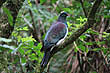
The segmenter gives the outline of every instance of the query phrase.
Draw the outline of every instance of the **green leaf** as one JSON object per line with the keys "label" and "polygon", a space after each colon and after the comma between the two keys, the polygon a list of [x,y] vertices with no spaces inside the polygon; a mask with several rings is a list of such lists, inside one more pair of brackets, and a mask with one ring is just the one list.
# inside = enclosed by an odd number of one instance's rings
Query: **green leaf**
{"label": "green leaf", "polygon": [[101,45],[105,44],[105,41],[100,41],[96,42],[98,44],[96,45]]}
{"label": "green leaf", "polygon": [[103,47],[101,48],[105,55],[106,53],[107,55],[108,49],[109,51],[109,48],[105,48]]}
{"label": "green leaf", "polygon": [[29,30],[27,26],[22,28],[24,29],[22,30],[28,31]]}
{"label": "green leaf", "polygon": [[71,9],[69,8],[63,8],[63,10],[71,14],[73,13]]}
{"label": "green leaf", "polygon": [[68,23],[67,21],[68,27],[71,27],[73,24],[69,22]]}
{"label": "green leaf", "polygon": [[87,42],[84,44],[89,45],[93,45],[95,43],[93,42]]}
{"label": "green leaf", "polygon": [[30,54],[32,51],[33,50],[28,50],[24,53],[26,54]]}
{"label": "green leaf", "polygon": [[99,48],[96,48],[92,49],[92,51],[98,51],[102,49]]}
{"label": "green leaf", "polygon": [[56,3],[57,0],[51,0],[51,3]]}
{"label": "green leaf", "polygon": [[26,58],[24,57],[21,58],[21,63],[26,63]]}
{"label": "green leaf", "polygon": [[104,18],[110,18],[110,15],[104,15]]}
{"label": "green leaf", "polygon": [[40,0],[40,4],[42,4],[46,2],[46,0]]}
{"label": "green leaf", "polygon": [[29,58],[33,61],[33,60],[37,60],[37,58],[35,54],[33,52],[30,56],[29,54]]}
{"label": "green leaf", "polygon": [[28,3],[31,8],[32,6],[32,5],[30,1],[31,0],[28,0]]}
{"label": "green leaf", "polygon": [[22,28],[16,28],[17,31],[28,31],[29,30],[27,26],[26,26]]}
{"label": "green leaf", "polygon": [[8,21],[12,27],[13,25],[13,18],[10,11],[6,8],[3,8],[3,11],[7,14],[8,18]]}
{"label": "green leaf", "polygon": [[25,52],[23,48],[19,48],[18,50],[23,56]]}
{"label": "green leaf", "polygon": [[32,36],[30,36],[25,38],[21,38],[19,39],[23,41],[21,42],[25,42],[36,41],[33,37],[32,39]]}
{"label": "green leaf", "polygon": [[43,48],[42,47],[42,44],[40,43],[39,42],[36,48],[39,49]]}
{"label": "green leaf", "polygon": [[82,45],[78,45],[78,49],[79,47],[84,53],[86,51],[86,47]]}
{"label": "green leaf", "polygon": [[89,51],[88,47],[87,49],[86,47],[85,52],[88,53]]}
{"label": "green leaf", "polygon": [[99,32],[97,32],[91,29],[88,29],[87,32],[90,33],[94,34],[99,35]]}
{"label": "green leaf", "polygon": [[98,73],[94,71],[92,72],[90,73]]}
{"label": "green leaf", "polygon": [[34,42],[32,41],[30,41],[29,44],[30,47],[33,47],[34,46]]}
{"label": "green leaf", "polygon": [[84,40],[85,39],[88,37],[85,35],[81,35],[80,38]]}
{"label": "green leaf", "polygon": [[75,47],[74,51],[77,52],[78,52],[78,48],[77,50],[78,47]]}

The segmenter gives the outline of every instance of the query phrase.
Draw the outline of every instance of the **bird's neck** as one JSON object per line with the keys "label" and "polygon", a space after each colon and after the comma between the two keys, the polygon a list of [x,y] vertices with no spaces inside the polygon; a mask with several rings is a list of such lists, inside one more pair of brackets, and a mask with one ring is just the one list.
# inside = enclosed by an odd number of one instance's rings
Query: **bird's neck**
{"label": "bird's neck", "polygon": [[66,21],[66,17],[60,17],[59,16],[58,21],[65,23]]}
{"label": "bird's neck", "polygon": [[66,17],[60,17],[59,16],[58,21],[66,24],[67,25]]}

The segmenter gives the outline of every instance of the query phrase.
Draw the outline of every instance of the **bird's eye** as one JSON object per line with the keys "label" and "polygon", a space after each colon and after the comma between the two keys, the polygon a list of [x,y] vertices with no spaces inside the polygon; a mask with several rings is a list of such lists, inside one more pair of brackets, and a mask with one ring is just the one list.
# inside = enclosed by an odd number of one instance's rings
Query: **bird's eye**
{"label": "bird's eye", "polygon": [[64,14],[63,16],[65,16]]}

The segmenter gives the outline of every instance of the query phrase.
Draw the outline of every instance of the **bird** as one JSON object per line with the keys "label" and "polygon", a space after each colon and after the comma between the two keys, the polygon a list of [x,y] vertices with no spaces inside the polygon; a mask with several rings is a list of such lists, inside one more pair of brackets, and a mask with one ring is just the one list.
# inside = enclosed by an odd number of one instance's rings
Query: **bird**
{"label": "bird", "polygon": [[48,30],[43,41],[43,45],[41,49],[41,52],[44,52],[44,54],[43,58],[41,62],[41,66],[40,64],[41,68],[45,68],[47,65],[48,64],[51,52],[54,48],[56,46],[60,45],[64,40],[67,36],[68,32],[68,27],[67,20],[66,19],[68,15],[69,17],[69,14],[68,13],[63,11],[64,12],[61,12],[56,22],[53,23]]}

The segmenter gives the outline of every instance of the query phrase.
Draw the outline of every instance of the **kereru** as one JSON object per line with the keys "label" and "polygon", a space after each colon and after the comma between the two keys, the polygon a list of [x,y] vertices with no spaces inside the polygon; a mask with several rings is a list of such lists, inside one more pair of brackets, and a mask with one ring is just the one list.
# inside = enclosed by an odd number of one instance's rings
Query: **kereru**
{"label": "kereru", "polygon": [[44,56],[41,63],[41,68],[44,68],[48,63],[48,61],[50,57],[50,53],[53,49],[54,47],[59,45],[60,43],[64,41],[64,40],[67,35],[68,31],[68,27],[66,19],[66,17],[69,15],[65,12],[61,12],[60,16],[59,16],[57,21],[51,25],[51,26],[47,32],[45,38],[43,42],[43,46],[41,50],[41,52],[44,51]]}

